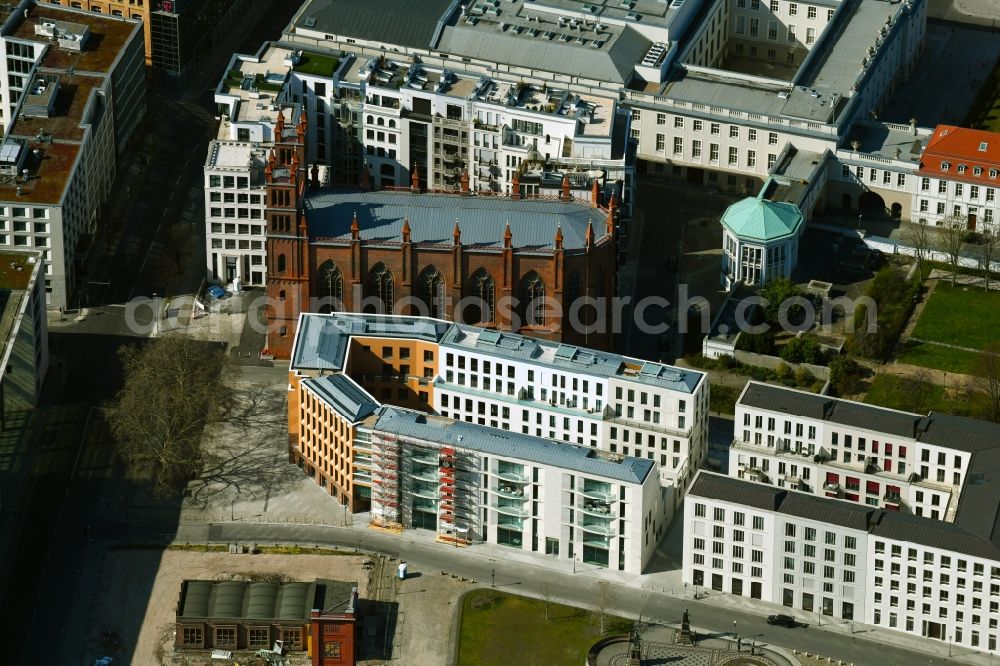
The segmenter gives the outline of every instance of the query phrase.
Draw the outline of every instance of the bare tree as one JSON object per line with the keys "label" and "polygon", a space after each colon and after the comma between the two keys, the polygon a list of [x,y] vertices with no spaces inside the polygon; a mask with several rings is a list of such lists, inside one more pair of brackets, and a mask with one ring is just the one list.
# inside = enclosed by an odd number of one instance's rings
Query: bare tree
{"label": "bare tree", "polygon": [[975,254],[984,274],[985,288],[988,292],[990,288],[990,283],[991,267],[993,262],[1000,254],[1000,232],[995,232],[987,228],[982,234],[982,242],[975,246]]}
{"label": "bare tree", "polygon": [[980,354],[980,359],[977,365],[981,383],[983,390],[987,397],[987,416],[991,421],[1000,422],[1000,342],[992,342]]}
{"label": "bare tree", "polygon": [[909,397],[912,412],[919,413],[926,411],[926,405],[931,393],[933,386],[933,380],[929,371],[922,368],[914,372],[913,376],[903,380],[906,388],[905,392]]}
{"label": "bare tree", "polygon": [[952,272],[952,286],[955,285],[962,250],[965,244],[966,228],[965,218],[959,215],[955,215],[943,219],[938,229],[937,243],[940,249],[946,256]]}
{"label": "bare tree", "polygon": [[144,346],[132,346],[122,349],[120,354],[124,368],[124,386],[106,412],[110,428],[117,442],[119,453],[132,475],[148,480],[158,495],[177,494],[199,470],[202,462],[201,437],[205,428],[223,418],[228,406],[226,384],[231,367],[220,346],[181,336],[167,336],[155,340]]}
{"label": "bare tree", "polygon": [[601,581],[597,583],[597,610],[599,618],[601,636],[605,634],[607,629],[607,620],[610,608],[614,603],[615,599],[613,590],[607,581]]}
{"label": "bare tree", "polygon": [[550,607],[553,599],[553,595],[550,583],[547,581],[543,581],[539,588],[539,593],[543,601],[544,607],[545,619],[547,622],[550,618]]}
{"label": "bare tree", "polygon": [[923,262],[926,258],[931,245],[930,234],[930,229],[927,222],[918,222],[908,225],[904,233],[904,240],[911,245],[914,249],[915,256],[918,264],[918,269],[922,269]]}

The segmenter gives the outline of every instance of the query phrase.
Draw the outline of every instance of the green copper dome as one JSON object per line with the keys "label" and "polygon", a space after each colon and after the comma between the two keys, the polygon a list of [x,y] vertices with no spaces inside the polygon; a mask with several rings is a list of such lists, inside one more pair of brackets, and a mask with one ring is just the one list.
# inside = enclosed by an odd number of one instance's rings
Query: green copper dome
{"label": "green copper dome", "polygon": [[765,243],[794,235],[798,232],[804,218],[796,204],[769,201],[760,197],[749,197],[729,206],[722,217],[722,223],[733,235],[745,240],[756,241]]}

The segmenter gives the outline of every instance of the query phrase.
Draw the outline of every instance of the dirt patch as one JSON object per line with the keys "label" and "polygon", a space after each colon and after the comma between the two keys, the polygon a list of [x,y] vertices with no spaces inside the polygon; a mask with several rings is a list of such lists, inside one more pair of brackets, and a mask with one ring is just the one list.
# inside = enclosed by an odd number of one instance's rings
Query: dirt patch
{"label": "dirt patch", "polygon": [[[87,624],[87,654],[93,658],[109,655],[120,661],[131,652],[131,663],[153,666],[190,666],[211,663],[206,651],[175,651],[173,647],[175,610],[182,580],[188,579],[233,580],[312,580],[319,577],[358,582],[361,598],[367,596],[368,576],[362,566],[364,556],[294,555],[232,555],[228,553],[205,553],[174,550],[112,550],[107,553],[101,566],[99,587],[100,597],[93,606]],[[303,651],[293,655],[291,664],[310,663]]]}

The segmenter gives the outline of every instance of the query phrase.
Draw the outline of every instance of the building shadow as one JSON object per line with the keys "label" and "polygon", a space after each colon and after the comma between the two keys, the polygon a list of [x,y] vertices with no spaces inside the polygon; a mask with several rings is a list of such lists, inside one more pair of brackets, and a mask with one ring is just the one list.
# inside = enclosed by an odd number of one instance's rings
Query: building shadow
{"label": "building shadow", "polygon": [[398,603],[361,599],[359,603],[362,616],[360,623],[360,639],[359,660],[390,661],[393,657],[398,619]]}

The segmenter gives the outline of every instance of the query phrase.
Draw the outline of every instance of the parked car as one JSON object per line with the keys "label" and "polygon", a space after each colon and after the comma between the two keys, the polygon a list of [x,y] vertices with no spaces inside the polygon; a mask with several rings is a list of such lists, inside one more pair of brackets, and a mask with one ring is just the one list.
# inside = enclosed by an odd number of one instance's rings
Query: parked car
{"label": "parked car", "polygon": [[799,624],[792,616],[777,614],[779,615],[771,615],[767,617],[767,623],[771,625],[783,626],[789,628],[795,628]]}

